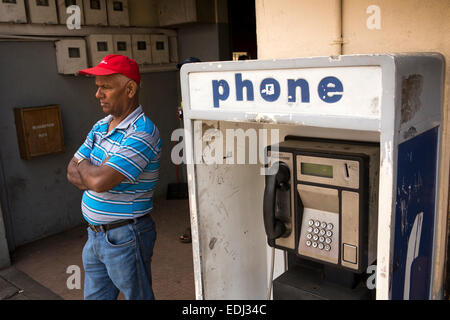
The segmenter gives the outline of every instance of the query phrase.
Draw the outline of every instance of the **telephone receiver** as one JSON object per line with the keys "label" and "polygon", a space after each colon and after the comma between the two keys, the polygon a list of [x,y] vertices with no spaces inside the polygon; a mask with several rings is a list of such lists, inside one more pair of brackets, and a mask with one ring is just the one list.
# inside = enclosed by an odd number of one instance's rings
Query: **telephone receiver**
{"label": "telephone receiver", "polygon": [[290,202],[290,171],[288,165],[283,162],[278,162],[273,165],[271,169],[278,168],[277,173],[266,176],[266,184],[264,193],[263,214],[265,230],[269,241],[277,238],[290,236],[292,227],[289,222],[291,213]]}

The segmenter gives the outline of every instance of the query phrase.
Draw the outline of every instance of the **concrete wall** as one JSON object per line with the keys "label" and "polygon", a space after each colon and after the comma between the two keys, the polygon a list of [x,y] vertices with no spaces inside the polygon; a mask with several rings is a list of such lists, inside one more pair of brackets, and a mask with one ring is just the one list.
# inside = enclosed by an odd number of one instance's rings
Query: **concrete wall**
{"label": "concrete wall", "polygon": [[217,24],[196,24],[183,26],[178,29],[178,39],[179,57],[180,61],[190,57],[196,57],[203,61],[231,60],[231,56],[229,42],[229,32],[227,23],[219,23]]}
{"label": "concrete wall", "polygon": [[338,50],[339,44],[336,44],[340,37],[340,31],[338,27],[340,23],[340,18],[338,1],[334,0],[323,0],[319,1],[309,0],[282,0],[278,1],[274,0],[255,0],[256,10],[258,59],[289,58],[312,56],[323,56],[339,54]]}
{"label": "concrete wall", "polygon": [[[95,89],[94,79],[82,76],[62,76],[57,73],[55,50],[53,42],[0,42],[0,106],[1,110],[0,125],[0,134],[3,138],[0,147],[0,197],[10,251],[23,244],[65,230],[81,223],[82,219],[80,208],[81,192],[66,181],[66,168],[67,164],[95,122],[104,116],[95,97]],[[158,125],[163,143],[163,153],[161,161],[160,181],[155,192],[156,197],[166,195],[167,184],[175,181],[175,168],[169,159],[172,146],[170,135],[179,124],[176,117],[177,99],[177,71],[172,72],[150,73],[142,75],[141,103],[146,113]],[[19,154],[13,110],[14,107],[40,106],[49,104],[60,104],[64,133],[66,152],[62,154],[44,156],[30,160],[22,160]]]}
{"label": "concrete wall", "polygon": [[0,269],[1,269],[10,265],[9,249],[7,244],[6,233],[3,216],[1,208],[0,209]]}
{"label": "concrete wall", "polygon": [[[258,59],[290,58],[310,56],[333,55],[337,53],[346,54],[436,51],[442,53],[448,61],[450,57],[450,6],[448,0],[430,0],[426,1],[416,0],[326,0],[318,1],[312,0],[256,0],[256,10],[258,53]],[[450,66],[447,62],[445,91],[440,186],[439,191],[440,201],[439,205],[438,232],[436,236],[439,240],[438,252],[443,252],[446,244],[446,228],[448,215],[450,135],[449,131],[450,87]],[[445,264],[445,256],[439,253],[436,257],[437,266]],[[442,274],[435,274],[435,282],[441,283]]]}
{"label": "concrete wall", "polygon": [[128,0],[129,15],[130,21],[130,26],[145,27],[159,27],[158,0]]}

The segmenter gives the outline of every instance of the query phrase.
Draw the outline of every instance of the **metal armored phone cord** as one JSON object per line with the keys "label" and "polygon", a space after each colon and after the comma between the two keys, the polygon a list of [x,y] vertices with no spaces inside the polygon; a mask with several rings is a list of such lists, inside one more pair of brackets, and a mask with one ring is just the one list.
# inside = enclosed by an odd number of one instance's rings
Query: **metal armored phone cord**
{"label": "metal armored phone cord", "polygon": [[268,294],[267,295],[267,300],[270,300],[272,291],[273,281],[274,265],[275,253],[275,249],[276,248],[272,247],[272,251],[271,266],[269,282]]}

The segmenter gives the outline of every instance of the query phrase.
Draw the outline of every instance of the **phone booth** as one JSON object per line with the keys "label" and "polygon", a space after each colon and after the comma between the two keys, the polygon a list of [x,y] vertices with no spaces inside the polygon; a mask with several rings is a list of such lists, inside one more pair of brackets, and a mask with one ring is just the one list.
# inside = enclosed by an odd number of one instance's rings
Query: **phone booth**
{"label": "phone booth", "polygon": [[357,55],[276,60],[257,60],[185,64],[180,71],[184,114],[184,159],[187,164],[196,296],[200,299],[420,299],[439,298],[443,286],[434,275],[442,272],[443,265],[435,262],[444,249],[435,236],[438,230],[445,230],[446,226],[438,224],[439,174],[442,126],[444,59],[439,53],[415,53],[387,55]]}

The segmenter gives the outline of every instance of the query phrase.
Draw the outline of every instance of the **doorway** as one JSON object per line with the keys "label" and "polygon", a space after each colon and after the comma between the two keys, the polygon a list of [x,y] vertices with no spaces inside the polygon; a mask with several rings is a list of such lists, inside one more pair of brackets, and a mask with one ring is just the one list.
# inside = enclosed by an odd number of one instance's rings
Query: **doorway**
{"label": "doorway", "polygon": [[257,59],[257,48],[256,25],[255,0],[244,1],[234,0],[228,0],[228,10],[230,30],[230,36],[231,50],[233,54],[233,60]]}

